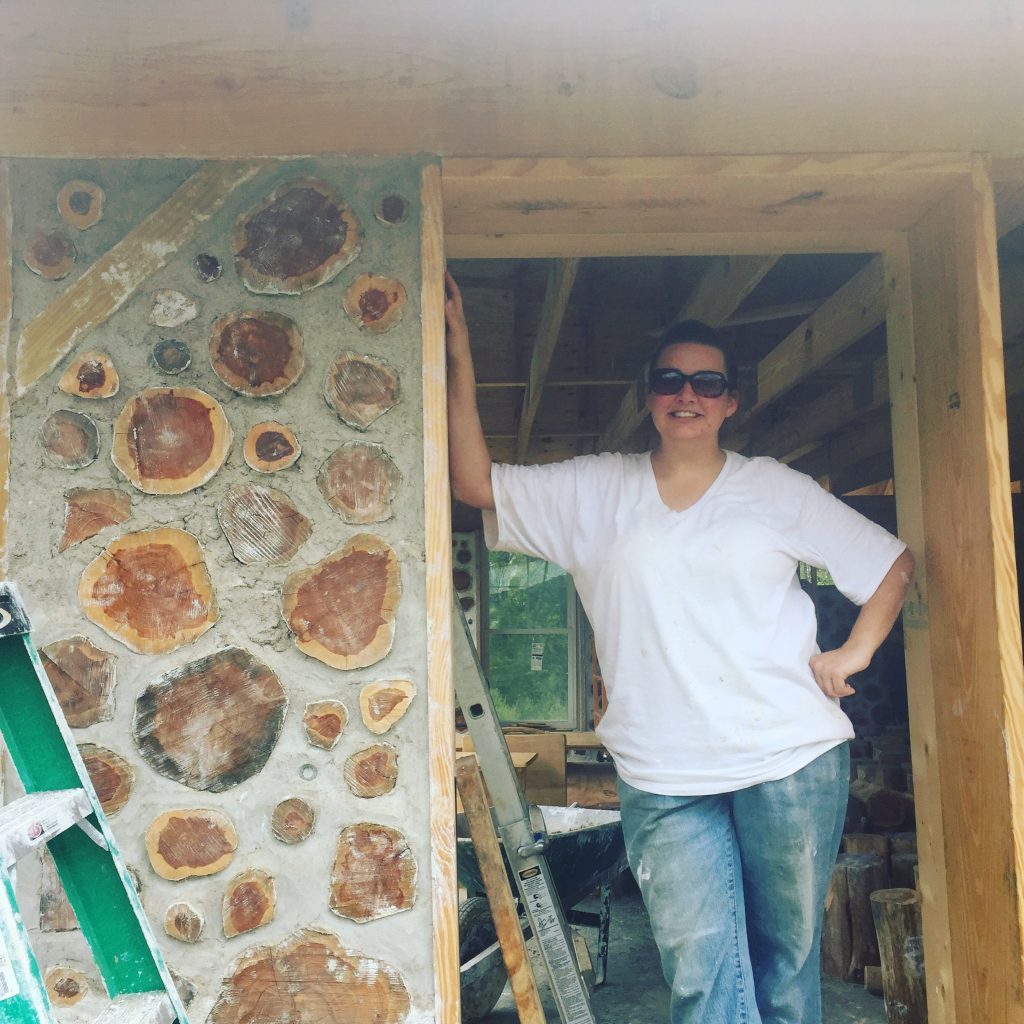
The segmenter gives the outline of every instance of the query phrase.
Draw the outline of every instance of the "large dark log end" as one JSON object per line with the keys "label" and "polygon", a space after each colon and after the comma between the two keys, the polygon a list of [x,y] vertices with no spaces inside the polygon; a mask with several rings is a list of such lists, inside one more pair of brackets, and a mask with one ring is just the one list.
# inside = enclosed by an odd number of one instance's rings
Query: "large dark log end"
{"label": "large dark log end", "polygon": [[144,654],[162,654],[194,641],[211,627],[217,619],[216,601],[202,551],[196,537],[171,527],[128,534],[111,541],[100,555],[85,568],[79,584],[79,599],[88,618],[131,649]]}
{"label": "large dark log end", "polygon": [[358,254],[362,233],[358,219],[330,185],[318,180],[303,179],[282,185],[261,205],[241,218],[235,231],[234,246],[236,267],[246,287],[255,293],[298,294],[333,279]]}
{"label": "large dark log end", "polygon": [[335,936],[325,931],[302,929],[275,946],[250,948],[234,963],[220,995],[209,1016],[208,1024],[391,1024],[404,1024],[412,1007],[406,986],[400,972],[388,963],[344,948]]}
{"label": "large dark log end", "polygon": [[353,352],[342,352],[336,358],[328,371],[324,384],[324,398],[344,423],[358,430],[364,431],[398,402],[400,395],[398,373],[383,360]]}
{"label": "large dark log end", "polygon": [[331,878],[330,907],[334,913],[358,922],[371,921],[410,909],[414,905],[416,894],[416,863],[406,837],[398,830],[384,825],[364,822],[348,826],[341,832]]}
{"label": "large dark log end", "polygon": [[280,736],[288,701],[278,676],[267,666],[242,648],[229,647],[163,674],[150,684],[136,700],[132,732],[141,755],[159,774],[197,790],[222,793],[262,771]]}
{"label": "large dark log end", "polygon": [[222,381],[232,390],[250,397],[265,397],[282,393],[297,380],[305,364],[301,333],[294,320],[280,313],[246,311],[232,313],[218,320],[212,328],[209,350],[212,367]]}
{"label": "large dark log end", "polygon": [[332,667],[346,669],[367,667],[382,659],[390,650],[393,642],[397,607],[401,597],[400,571],[397,555],[386,541],[372,534],[358,534],[342,547],[308,569],[295,572],[285,580],[282,597],[283,615],[300,650]]}

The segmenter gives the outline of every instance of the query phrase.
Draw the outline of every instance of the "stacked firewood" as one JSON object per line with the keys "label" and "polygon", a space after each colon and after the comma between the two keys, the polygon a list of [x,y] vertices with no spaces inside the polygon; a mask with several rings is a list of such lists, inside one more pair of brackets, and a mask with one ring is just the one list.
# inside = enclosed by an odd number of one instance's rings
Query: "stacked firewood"
{"label": "stacked firewood", "polygon": [[848,981],[861,982],[870,990],[885,997],[887,1018],[905,1024],[924,1024],[926,1018],[923,957],[921,944],[920,899],[917,889],[917,847],[909,738],[904,730],[890,730],[878,737],[852,741],[850,792],[842,848],[834,869],[826,905],[822,937],[822,968],[825,973]]}

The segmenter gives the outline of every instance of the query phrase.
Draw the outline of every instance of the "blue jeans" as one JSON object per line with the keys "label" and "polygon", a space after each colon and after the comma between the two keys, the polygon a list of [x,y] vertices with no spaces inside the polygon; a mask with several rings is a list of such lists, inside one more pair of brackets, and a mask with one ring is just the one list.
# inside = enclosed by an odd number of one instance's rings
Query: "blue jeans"
{"label": "blue jeans", "polygon": [[787,778],[716,796],[663,796],[640,791],[619,780],[618,785],[627,853],[645,902],[671,994],[670,1024],[821,1024],[820,937],[824,904],[842,833],[848,795],[849,752],[844,742]]}

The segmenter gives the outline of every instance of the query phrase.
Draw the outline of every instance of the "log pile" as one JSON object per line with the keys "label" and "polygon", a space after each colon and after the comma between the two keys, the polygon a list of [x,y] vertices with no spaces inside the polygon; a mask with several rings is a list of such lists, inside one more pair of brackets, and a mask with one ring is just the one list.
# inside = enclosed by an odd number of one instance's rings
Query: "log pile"
{"label": "log pile", "polygon": [[906,959],[894,946],[921,949],[919,901],[915,889],[917,854],[909,738],[905,731],[892,729],[877,737],[852,741],[850,793],[841,852],[835,866],[826,903],[822,936],[822,971],[828,975],[863,984],[869,990],[884,994],[888,1021],[922,1024],[927,1020],[924,1000],[916,995],[924,992],[923,959],[908,977]]}

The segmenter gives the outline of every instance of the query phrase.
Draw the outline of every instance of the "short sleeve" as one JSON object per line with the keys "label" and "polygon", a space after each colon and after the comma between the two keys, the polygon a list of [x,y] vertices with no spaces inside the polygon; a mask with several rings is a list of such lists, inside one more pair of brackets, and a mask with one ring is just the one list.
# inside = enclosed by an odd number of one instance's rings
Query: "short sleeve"
{"label": "short sleeve", "polygon": [[540,466],[493,464],[491,475],[495,504],[495,511],[483,511],[485,540],[490,549],[517,552],[544,559],[570,571],[574,569],[573,538],[577,507],[577,469],[575,459],[564,462]]}
{"label": "short sleeve", "polygon": [[820,487],[812,478],[802,477],[803,493],[793,537],[796,555],[800,560],[829,572],[839,590],[856,604],[863,605],[873,594],[895,561],[906,548],[905,544],[886,530],[860,514]]}

